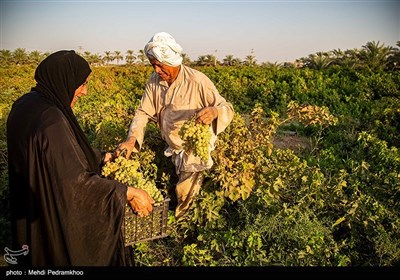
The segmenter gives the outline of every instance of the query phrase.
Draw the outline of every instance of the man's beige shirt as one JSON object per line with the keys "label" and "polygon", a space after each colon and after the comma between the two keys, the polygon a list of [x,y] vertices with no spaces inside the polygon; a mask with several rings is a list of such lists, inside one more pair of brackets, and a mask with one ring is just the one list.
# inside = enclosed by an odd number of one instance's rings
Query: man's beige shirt
{"label": "man's beige shirt", "polygon": [[140,107],[136,110],[135,115],[131,123],[128,136],[134,136],[137,141],[134,151],[138,152],[141,148],[147,123],[150,119],[156,122],[160,128],[163,139],[168,143],[169,147],[166,152],[166,155],[176,155],[175,164],[180,171],[194,172],[206,169],[212,166],[213,162],[210,156],[208,163],[202,163],[199,158],[183,152],[183,143],[178,134],[179,131],[184,122],[204,107],[213,106],[217,108],[218,112],[218,116],[210,128],[212,131],[212,137],[210,145],[210,152],[213,150],[217,135],[223,131],[231,122],[234,114],[233,106],[222,97],[210,79],[203,73],[187,66],[181,64],[181,68],[176,80],[170,86],[155,73],[152,74],[148,81],[142,98]]}

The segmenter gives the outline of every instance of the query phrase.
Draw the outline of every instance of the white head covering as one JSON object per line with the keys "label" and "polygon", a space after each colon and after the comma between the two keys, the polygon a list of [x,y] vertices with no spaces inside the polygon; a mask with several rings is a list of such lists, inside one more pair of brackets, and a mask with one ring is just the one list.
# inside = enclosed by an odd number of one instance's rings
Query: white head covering
{"label": "white head covering", "polygon": [[179,66],[182,62],[183,58],[182,57],[182,53],[183,49],[180,45],[176,43],[175,39],[169,34],[165,32],[162,32],[155,34],[145,46],[144,51],[147,57],[151,56],[155,58],[163,64],[170,66]]}

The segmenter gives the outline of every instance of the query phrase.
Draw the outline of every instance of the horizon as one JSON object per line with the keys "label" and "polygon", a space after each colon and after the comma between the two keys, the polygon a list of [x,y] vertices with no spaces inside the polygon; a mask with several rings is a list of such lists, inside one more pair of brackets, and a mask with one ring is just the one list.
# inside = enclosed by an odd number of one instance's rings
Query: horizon
{"label": "horizon", "polygon": [[115,1],[88,0],[84,1],[31,0],[14,1],[0,1],[1,44],[0,49],[13,50],[21,48],[27,51],[52,52],[62,49],[72,49],[80,53],[85,51],[103,56],[105,51],[120,51],[125,56],[127,50],[133,50],[136,56],[154,34],[162,31],[170,33],[183,48],[183,51],[191,61],[197,60],[200,56],[212,54],[220,61],[229,54],[242,60],[248,55],[254,55],[257,63],[267,62],[276,63],[291,62],[318,52],[328,52],[334,50],[342,50],[361,49],[367,42],[378,42],[384,46],[395,47],[400,38],[400,1],[299,1]]}

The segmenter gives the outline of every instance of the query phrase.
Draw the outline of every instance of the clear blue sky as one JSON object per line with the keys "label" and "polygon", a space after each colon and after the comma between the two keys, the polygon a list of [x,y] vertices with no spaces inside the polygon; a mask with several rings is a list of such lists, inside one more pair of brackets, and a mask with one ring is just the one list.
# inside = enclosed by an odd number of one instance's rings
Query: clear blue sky
{"label": "clear blue sky", "polygon": [[155,33],[162,31],[172,34],[191,60],[196,60],[200,55],[213,54],[221,61],[228,54],[243,59],[252,52],[258,62],[280,62],[291,61],[321,51],[359,49],[368,42],[374,41],[389,46],[396,47],[396,42],[400,40],[400,1],[371,0],[349,1],[342,0],[332,1],[323,0],[295,1],[136,1],[68,1],[46,0],[38,1],[0,0],[0,49],[14,50],[18,48],[24,48],[29,52],[35,50],[42,52],[64,49],[71,49],[104,55],[104,51],[121,51],[123,55],[128,49],[137,53]]}

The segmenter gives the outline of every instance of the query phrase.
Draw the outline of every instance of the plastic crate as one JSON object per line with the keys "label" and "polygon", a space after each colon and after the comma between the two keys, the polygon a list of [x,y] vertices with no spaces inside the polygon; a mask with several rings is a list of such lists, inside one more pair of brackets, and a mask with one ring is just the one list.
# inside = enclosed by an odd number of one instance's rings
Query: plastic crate
{"label": "plastic crate", "polygon": [[167,236],[167,227],[168,217],[169,203],[170,199],[166,197],[161,203],[161,205],[153,207],[153,211],[146,217],[139,217],[136,213],[135,215],[129,205],[126,207],[125,218],[122,228],[124,234],[125,246],[129,246],[138,242],[140,242],[152,240],[165,237]]}

